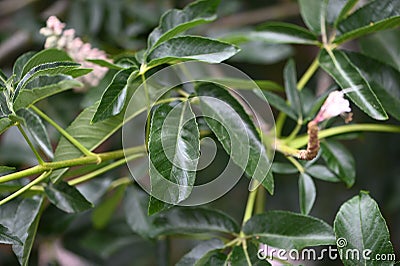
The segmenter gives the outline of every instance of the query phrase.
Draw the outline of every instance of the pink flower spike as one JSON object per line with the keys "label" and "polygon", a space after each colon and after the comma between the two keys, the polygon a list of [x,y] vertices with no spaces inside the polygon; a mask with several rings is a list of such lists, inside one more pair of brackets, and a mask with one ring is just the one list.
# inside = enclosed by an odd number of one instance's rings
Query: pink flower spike
{"label": "pink flower spike", "polygon": [[350,105],[348,100],[344,98],[344,93],[341,91],[332,91],[328,96],[317,115],[314,119],[315,122],[319,123],[323,121],[342,114],[351,112],[351,110]]}
{"label": "pink flower spike", "polygon": [[46,22],[47,28],[51,29],[55,35],[61,35],[62,32],[65,26],[65,23],[63,23],[55,16],[50,16]]}

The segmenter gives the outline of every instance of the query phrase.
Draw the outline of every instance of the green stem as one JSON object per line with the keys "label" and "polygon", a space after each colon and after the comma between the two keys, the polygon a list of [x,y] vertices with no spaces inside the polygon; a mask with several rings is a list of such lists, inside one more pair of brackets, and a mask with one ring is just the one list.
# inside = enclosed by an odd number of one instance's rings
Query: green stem
{"label": "green stem", "polygon": [[104,167],[90,173],[77,178],[73,179],[69,181],[68,182],[69,185],[74,186],[88,181],[93,178],[106,172],[123,164],[137,158],[141,157],[145,155],[145,153],[138,153],[140,154],[135,154],[125,158],[123,158],[112,163]]}
{"label": "green stem", "polygon": [[33,152],[35,155],[37,159],[39,164],[42,165],[44,164],[44,160],[41,157],[39,153],[36,149],[33,144],[30,140],[26,133],[20,124],[16,125],[23,136],[25,140],[28,144],[30,148]]}
{"label": "green stem", "polygon": [[145,73],[142,73],[141,77],[145,92],[146,101],[147,119],[145,135],[145,142],[146,148],[148,151],[148,145],[150,130],[151,121],[150,112],[150,100],[149,93],[145,76]]}
{"label": "green stem", "polygon": [[283,127],[287,116],[285,113],[281,112],[278,115],[277,120],[276,118],[275,129],[276,137],[279,138],[281,136]]}
{"label": "green stem", "polygon": [[295,127],[291,133],[287,138],[286,140],[285,138],[285,141],[289,141],[295,138],[300,130],[302,126],[302,120],[298,120],[296,125]]}
{"label": "green stem", "polygon": [[[372,132],[383,132],[396,133],[400,133],[400,126],[395,125],[375,124],[356,124],[354,125],[345,125],[331,128],[323,130],[321,130],[318,134],[319,139],[327,138],[328,137],[346,133],[357,132],[367,131]],[[303,135],[296,138],[289,143],[290,147],[295,148],[300,148],[308,143],[308,135]]]}
{"label": "green stem", "polygon": [[252,265],[249,254],[248,253],[247,247],[247,243],[246,239],[243,239],[242,243],[242,247],[245,255],[246,261],[248,265],[248,266],[252,266]]}
{"label": "green stem", "polygon": [[50,162],[46,162],[42,165],[39,165],[23,170],[0,177],[0,183],[6,182],[42,173],[46,171],[53,170],[75,166],[98,163],[98,157],[103,161],[119,159],[125,156],[129,156],[135,154],[140,154],[145,152],[145,148],[143,144],[142,146],[135,147],[124,150],[119,150],[111,152],[101,153],[94,156],[93,155],[61,161]]}
{"label": "green stem", "polygon": [[255,208],[254,213],[256,214],[263,213],[265,209],[266,201],[266,191],[264,187],[263,186],[259,186],[258,188],[258,192],[256,197]]}
{"label": "green stem", "polygon": [[80,142],[73,137],[61,127],[53,120],[44,113],[39,109],[33,105],[29,107],[33,110],[40,116],[50,124],[58,131],[72,144],[77,148],[85,155],[90,156],[94,156],[95,154],[82,145]]}
{"label": "green stem", "polygon": [[[255,203],[257,192],[259,190],[255,189],[251,191],[250,190],[248,197],[245,211],[242,223],[243,226],[252,216]],[[240,236],[242,237],[244,236],[244,232],[240,232]]]}
{"label": "green stem", "polygon": [[285,157],[298,169],[300,173],[304,173],[305,169],[304,168],[297,160],[290,156]]}
{"label": "green stem", "polygon": [[51,174],[51,170],[46,172],[45,172],[34,180],[25,186],[15,192],[7,197],[0,201],[0,206],[15,198],[28,190],[32,187],[36,185],[44,180]]}
{"label": "green stem", "polygon": [[297,84],[297,88],[298,90],[302,90],[311,78],[318,68],[319,66],[318,58],[315,58],[311,64],[302,77]]}
{"label": "green stem", "polygon": [[[287,156],[292,156],[296,157],[298,156],[300,151],[297,149],[292,147],[285,144],[280,140],[276,140],[275,145],[275,149],[281,153]],[[308,135],[306,136],[308,137]],[[308,138],[306,139],[308,140]]]}

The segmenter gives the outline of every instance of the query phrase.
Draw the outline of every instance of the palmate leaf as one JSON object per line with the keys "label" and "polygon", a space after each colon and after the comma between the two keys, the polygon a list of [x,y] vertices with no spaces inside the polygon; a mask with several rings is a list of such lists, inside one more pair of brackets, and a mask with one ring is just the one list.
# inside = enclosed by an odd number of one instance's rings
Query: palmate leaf
{"label": "palmate leaf", "polygon": [[365,79],[358,68],[354,66],[344,52],[336,50],[331,52],[331,55],[324,49],[320,54],[318,59],[321,67],[331,75],[340,86],[343,89],[348,88],[352,89],[345,94],[363,111],[373,118],[379,120],[384,120],[388,118],[387,115],[380,102],[371,88],[369,84]]}
{"label": "palmate leaf", "polygon": [[311,166],[306,168],[306,172],[313,177],[324,181],[331,182],[340,182],[340,180],[336,175],[336,174],[332,172],[329,168],[323,165],[311,165]]}
{"label": "palmate leaf", "polygon": [[21,79],[23,72],[24,67],[29,60],[37,53],[35,52],[32,51],[25,53],[18,57],[14,64],[13,69],[13,75],[15,75],[14,79],[14,83],[16,83]]}
{"label": "palmate leaf", "polygon": [[256,240],[274,247],[285,249],[301,249],[308,246],[326,245],[335,244],[335,237],[332,228],[323,221],[313,217],[295,213],[283,211],[268,211],[268,212],[256,215],[249,219],[243,228],[243,232],[248,236],[252,237]]}
{"label": "palmate leaf", "polygon": [[400,38],[399,29],[394,29],[375,33],[375,34],[362,38],[359,40],[361,52],[365,55],[383,63],[391,66],[400,72]]}
{"label": "palmate leaf", "polygon": [[314,204],[316,196],[316,190],[314,182],[311,177],[307,174],[305,173],[301,173],[299,177],[298,185],[299,187],[299,200],[300,210],[302,214],[308,215],[310,212]]}
{"label": "palmate leaf", "polygon": [[39,76],[45,76],[43,75],[51,76],[63,74],[67,74],[72,70],[80,66],[81,65],[76,63],[70,62],[53,62],[49,63],[45,63],[37,66],[33,68],[22,77],[17,86],[14,93],[13,97],[13,101],[15,101],[18,96],[19,92],[24,89],[28,82],[35,78]]}
{"label": "palmate leaf", "polygon": [[32,111],[28,109],[21,109],[17,111],[17,115],[18,115],[23,118],[24,122],[24,126],[28,131],[35,141],[39,146],[46,154],[48,156],[53,159],[53,152],[49,137],[47,133],[46,127],[44,125],[41,119],[37,114]]}
{"label": "palmate leaf", "polygon": [[50,202],[63,211],[69,213],[75,213],[84,211],[93,207],[92,203],[88,202],[80,192],[74,187],[69,185],[65,182],[61,182],[54,184],[50,182],[45,188],[45,192]]}
{"label": "palmate leaf", "polygon": [[396,27],[400,25],[400,2],[397,0],[375,0],[368,3],[340,22],[337,26],[339,33],[333,42],[339,44],[349,40],[378,31]]}
{"label": "palmate leaf", "polygon": [[200,153],[200,134],[194,115],[188,102],[185,102],[173,107],[167,104],[160,105],[154,112],[152,117],[148,144],[150,164],[149,170],[151,185],[151,198],[149,208],[149,214],[153,214],[167,208],[171,207],[171,204],[176,204],[188,198],[190,194],[195,181],[197,164]]}
{"label": "palmate leaf", "polygon": [[42,196],[35,196],[35,197],[23,199],[16,199],[8,203],[0,208],[0,224],[8,228],[11,234],[19,239],[23,243],[14,243],[12,248],[21,265],[28,265],[30,253],[32,248],[40,218],[41,210],[44,201]]}
{"label": "palmate leaf", "polygon": [[346,54],[354,65],[358,68],[367,81],[368,81],[371,88],[374,92],[380,101],[385,110],[394,117],[398,120],[400,120],[400,73],[390,66],[368,57],[359,53],[355,53],[347,52]]}
{"label": "palmate leaf", "polygon": [[[227,260],[225,265],[238,266],[249,265],[246,256],[243,245],[238,245],[240,246],[234,246],[231,252],[229,262],[227,258]],[[271,264],[266,260],[261,260],[258,256],[259,247],[256,244],[250,241],[247,241],[247,253],[250,260],[251,265],[254,266],[270,266]]]}
{"label": "palmate leaf", "polygon": [[128,186],[125,192],[125,195],[123,201],[123,206],[125,215],[126,223],[130,226],[131,230],[139,235],[144,238],[150,238],[154,229],[153,222],[156,215],[150,216],[148,214],[148,205],[149,197],[146,193],[134,186]]}
{"label": "palmate leaf", "polygon": [[232,235],[239,232],[239,226],[230,216],[220,211],[214,209],[202,208],[176,207],[165,212],[161,212],[154,217],[152,237],[163,235],[182,234],[205,233],[224,233]]}
{"label": "palmate leaf", "polygon": [[14,122],[13,121],[6,117],[2,118],[0,118],[0,134],[1,134],[14,124]]}
{"label": "palmate leaf", "polygon": [[212,63],[219,63],[231,57],[239,51],[239,49],[233,45],[223,42],[207,38],[195,36],[179,36],[181,37],[176,37],[162,43],[150,52],[147,57],[148,67],[153,67],[162,64],[180,61],[195,60]]}
{"label": "palmate leaf", "polygon": [[3,244],[16,244],[21,245],[23,244],[19,238],[12,235],[8,228],[0,224],[0,243]]}
{"label": "palmate leaf", "polygon": [[355,181],[355,162],[353,157],[349,151],[341,144],[338,142],[330,140],[326,140],[322,142],[321,141],[322,157],[326,162],[330,170],[332,170],[338,177],[341,181],[345,183],[347,187],[351,187]]}
{"label": "palmate leaf", "polygon": [[24,89],[20,91],[20,92],[16,98],[13,106],[15,111],[19,110],[19,109],[28,107],[33,104],[52,95],[62,92],[69,89],[75,88],[79,88],[84,85],[80,82],[67,75],[57,75],[55,76],[40,76],[34,79],[28,83]]}
{"label": "palmate leaf", "polygon": [[327,0],[298,0],[300,7],[300,12],[304,22],[310,30],[317,34],[321,34],[321,16],[323,16],[326,11]]}
{"label": "palmate leaf", "polygon": [[205,121],[221,143],[226,152],[230,155],[233,161],[246,172],[249,177],[253,178],[259,182],[273,195],[274,183],[272,174],[269,170],[270,166],[270,160],[267,155],[267,152],[257,131],[251,119],[236,99],[227,91],[219,85],[212,83],[201,83],[195,88],[197,94],[200,98],[200,104],[202,112],[205,117]]}
{"label": "palmate leaf", "polygon": [[189,266],[196,265],[196,261],[197,262],[204,256],[209,252],[216,249],[220,249],[224,246],[223,242],[219,239],[211,239],[202,242],[195,246],[191,251],[186,254],[177,262],[176,266]]}
{"label": "palmate leaf", "polygon": [[[91,120],[97,109],[99,102],[83,110],[71,124],[71,125],[67,127],[66,131],[83,145],[90,150],[92,150],[98,146],[122,126],[124,115],[123,113],[95,124],[91,124]],[[62,136],[57,146],[54,155],[54,161],[66,160],[76,158],[82,155],[81,151],[78,149],[66,139]],[[53,171],[50,177],[54,183],[62,178],[61,177],[65,170],[62,169]]]}
{"label": "palmate leaf", "polygon": [[302,27],[293,24],[280,22],[269,22],[259,27],[256,32],[252,32],[243,36],[243,38],[250,39],[262,40],[271,43],[280,43],[301,44],[316,45],[319,43],[317,38],[315,34]]}
{"label": "palmate leaf", "polygon": [[[395,261],[388,260],[384,261],[375,260],[377,254],[385,255],[394,254],[393,247],[390,241],[390,235],[385,221],[376,202],[366,192],[361,191],[359,195],[354,197],[343,204],[338,212],[334,222],[334,230],[336,235],[338,248],[344,256],[340,257],[345,266],[352,265],[394,265]],[[348,251],[352,251],[357,250],[360,256],[350,256]],[[362,256],[366,250],[372,251],[367,255],[370,259],[368,260]]]}
{"label": "palmate leaf", "polygon": [[[72,62],[73,60],[68,55],[65,51],[54,48],[49,48],[51,49],[45,49],[41,51],[34,54],[28,54],[24,57],[21,58],[21,66],[24,61],[26,62],[23,66],[22,71],[17,71],[21,68],[20,67],[19,65],[14,73],[14,74],[20,77],[21,78],[25,75],[32,69],[42,64],[56,62]],[[25,59],[30,58],[27,60]]]}
{"label": "palmate leaf", "polygon": [[192,3],[187,6],[182,10],[172,9],[168,11],[161,17],[159,26],[152,31],[149,36],[148,41],[148,49],[152,50],[152,48],[156,46],[165,41],[170,39],[178,34],[198,25],[210,22],[216,19],[216,11],[220,1],[218,0],[200,0]]}
{"label": "palmate leaf", "polygon": [[280,111],[284,113],[294,120],[298,120],[298,115],[292,108],[284,99],[277,95],[271,92],[267,91],[263,91],[263,93],[269,104],[270,104],[274,107]]}
{"label": "palmate leaf", "polygon": [[6,118],[11,112],[8,106],[7,101],[6,95],[8,95],[4,93],[8,93],[5,91],[0,91],[0,118]]}
{"label": "palmate leaf", "polygon": [[121,70],[114,75],[113,79],[109,85],[106,89],[103,94],[99,105],[93,117],[91,122],[94,123],[104,120],[108,118],[119,114],[124,107],[127,94],[129,78],[133,78],[134,79],[137,75],[138,71],[133,68],[129,68]]}
{"label": "palmate leaf", "polygon": [[285,66],[284,71],[284,76],[285,90],[288,102],[290,106],[294,111],[298,120],[302,120],[302,105],[299,91],[296,84],[297,84],[296,69],[294,60],[289,60]]}

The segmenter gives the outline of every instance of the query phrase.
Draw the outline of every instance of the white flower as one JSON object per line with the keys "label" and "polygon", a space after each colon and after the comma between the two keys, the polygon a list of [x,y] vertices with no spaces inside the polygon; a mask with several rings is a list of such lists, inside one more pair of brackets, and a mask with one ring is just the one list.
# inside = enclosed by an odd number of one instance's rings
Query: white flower
{"label": "white flower", "polygon": [[347,113],[351,112],[351,110],[350,105],[348,100],[344,98],[344,93],[341,91],[332,91],[328,96],[317,115],[314,119],[315,122],[319,123],[330,118]]}

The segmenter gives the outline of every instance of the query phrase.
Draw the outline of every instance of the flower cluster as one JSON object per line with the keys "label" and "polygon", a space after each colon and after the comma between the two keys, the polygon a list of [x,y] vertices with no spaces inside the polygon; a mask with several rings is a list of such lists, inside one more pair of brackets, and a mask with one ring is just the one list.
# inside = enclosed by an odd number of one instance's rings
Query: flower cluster
{"label": "flower cluster", "polygon": [[79,78],[81,82],[85,83],[85,88],[98,85],[99,81],[103,78],[107,71],[107,68],[99,66],[90,62],[86,61],[86,59],[101,59],[109,61],[104,51],[100,50],[96,48],[92,48],[90,43],[84,43],[79,37],[75,37],[75,29],[70,29],[64,30],[66,25],[60,21],[56,16],[52,16],[48,18],[45,27],[40,30],[40,33],[46,37],[45,48],[55,48],[66,51],[73,60],[81,64],[85,68],[90,68],[94,70],[92,72]]}

